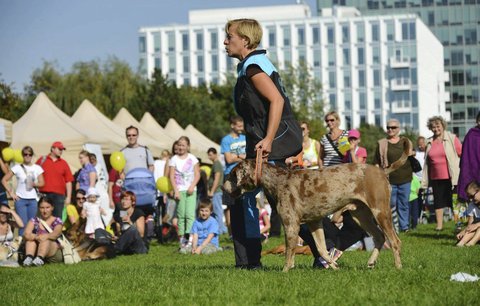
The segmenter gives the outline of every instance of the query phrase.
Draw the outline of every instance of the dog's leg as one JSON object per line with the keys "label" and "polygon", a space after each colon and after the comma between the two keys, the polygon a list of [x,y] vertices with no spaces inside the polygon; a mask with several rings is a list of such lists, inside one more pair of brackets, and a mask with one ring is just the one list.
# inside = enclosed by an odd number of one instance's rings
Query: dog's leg
{"label": "dog's leg", "polygon": [[401,250],[401,242],[396,232],[393,227],[393,223],[392,221],[391,214],[388,215],[384,213],[379,213],[376,218],[377,222],[384,232],[390,244],[393,254],[394,258],[394,262],[397,269],[402,269],[401,256],[400,257]]}
{"label": "dog's leg", "polygon": [[330,267],[334,269],[338,269],[338,265],[334,262],[328,253],[326,246],[325,238],[322,220],[314,222],[307,223],[308,226],[310,230],[315,241],[315,244],[319,252],[321,257],[326,260]]}
{"label": "dog's leg", "polygon": [[299,226],[297,222],[292,224],[284,224],[285,234],[285,247],[286,245],[285,254],[286,260],[284,265],[283,272],[288,272],[288,270],[294,267],[295,251],[295,249],[298,239]]}
{"label": "dog's leg", "polygon": [[383,232],[378,228],[373,215],[368,207],[363,204],[357,205],[357,210],[350,212],[355,222],[363,229],[369,234],[373,237],[375,247],[369,259],[367,264],[369,268],[373,268],[375,265],[380,251],[383,246],[385,239]]}

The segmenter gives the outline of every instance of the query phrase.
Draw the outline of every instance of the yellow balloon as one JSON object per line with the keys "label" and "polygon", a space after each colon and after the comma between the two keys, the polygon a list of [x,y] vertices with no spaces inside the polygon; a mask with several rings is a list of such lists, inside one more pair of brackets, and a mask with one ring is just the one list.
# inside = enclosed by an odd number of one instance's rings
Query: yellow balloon
{"label": "yellow balloon", "polygon": [[173,188],[171,183],[168,177],[167,177],[164,176],[157,179],[156,185],[159,191],[163,193],[167,193],[171,191],[172,191]]}
{"label": "yellow balloon", "polygon": [[348,137],[344,136],[340,138],[338,142],[338,148],[340,152],[344,155],[349,149],[350,151],[350,142],[348,141]]}
{"label": "yellow balloon", "polygon": [[211,174],[211,167],[207,166],[208,165],[204,165],[200,167],[200,170],[203,170],[207,176],[207,178],[209,178]]}
{"label": "yellow balloon", "polygon": [[7,162],[11,161],[14,157],[14,150],[12,148],[8,147],[7,147],[2,150],[2,154],[3,160]]}
{"label": "yellow balloon", "polygon": [[111,165],[115,170],[120,172],[121,171],[124,169],[126,162],[123,152],[116,151],[112,153],[110,157],[110,163]]}
{"label": "yellow balloon", "polygon": [[23,163],[24,160],[23,159],[22,153],[20,149],[15,149],[14,152],[14,156],[13,158],[15,162],[20,164]]}

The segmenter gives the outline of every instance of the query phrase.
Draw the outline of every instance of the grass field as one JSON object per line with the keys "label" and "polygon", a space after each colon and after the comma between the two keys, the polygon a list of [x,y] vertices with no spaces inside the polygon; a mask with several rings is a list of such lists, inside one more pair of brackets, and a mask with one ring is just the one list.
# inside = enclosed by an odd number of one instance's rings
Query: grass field
{"label": "grass field", "polygon": [[[372,270],[365,268],[369,253],[361,251],[346,252],[339,260],[340,271],[311,269],[312,257],[296,256],[296,268],[287,273],[281,273],[284,256],[267,255],[262,260],[265,268],[261,271],[247,271],[233,269],[234,261],[233,249],[208,256],[179,255],[176,251],[176,245],[152,245],[149,255],[124,256],[111,260],[84,262],[71,266],[53,264],[38,268],[0,268],[0,305],[143,305],[147,304],[166,305],[394,305],[478,305],[480,297],[480,282],[462,283],[450,281],[450,275],[459,272],[480,275],[480,247],[468,248],[454,247],[453,224],[448,222],[444,231],[438,234],[433,230],[434,225],[422,225],[415,231],[400,236],[403,243],[402,255],[403,270],[395,270],[393,263],[393,257],[390,251],[381,252],[377,266]],[[284,242],[279,238],[273,238],[263,249],[267,249]],[[232,245],[226,239],[222,239],[223,246]]]}

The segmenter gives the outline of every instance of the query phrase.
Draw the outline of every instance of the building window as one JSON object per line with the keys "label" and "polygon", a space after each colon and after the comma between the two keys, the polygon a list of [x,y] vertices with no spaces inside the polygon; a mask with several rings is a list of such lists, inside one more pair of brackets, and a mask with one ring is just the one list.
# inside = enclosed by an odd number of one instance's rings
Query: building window
{"label": "building window", "polygon": [[161,48],[161,37],[159,32],[153,34],[154,50],[154,52],[159,52]]}
{"label": "building window", "polygon": [[344,70],[344,78],[343,76],[344,84],[344,88],[350,88],[351,86],[351,79],[350,72],[351,74],[350,70]]}
{"label": "building window", "polygon": [[329,26],[327,29],[327,38],[328,44],[334,44],[335,42],[335,37],[334,28],[333,26]]}
{"label": "building window", "polygon": [[351,110],[352,106],[352,96],[351,92],[345,92],[344,95],[344,107],[346,111]]}
{"label": "building window", "polygon": [[367,106],[366,105],[366,96],[365,92],[360,92],[359,95],[359,109],[362,110],[366,110]]}
{"label": "building window", "polygon": [[269,31],[268,38],[269,46],[272,47],[276,46],[276,33],[274,28],[270,28]]}
{"label": "building window", "polygon": [[427,11],[427,25],[430,26],[434,26],[435,24],[435,15],[433,11],[429,11],[428,13]]}
{"label": "building window", "polygon": [[345,47],[342,51],[343,55],[343,65],[350,65],[350,49],[346,48]]}
{"label": "building window", "polygon": [[387,27],[387,41],[394,41],[395,37],[394,27],[394,23],[389,21],[386,25]]}
{"label": "building window", "polygon": [[417,85],[417,70],[416,68],[412,68],[410,73],[411,75],[411,84],[413,85]]}
{"label": "building window", "polygon": [[379,25],[377,24],[372,24],[371,27],[372,37],[372,41],[377,42],[379,41]]}
{"label": "building window", "polygon": [[374,108],[377,110],[381,110],[382,107],[381,102],[381,92],[377,91],[375,91],[374,94]]}
{"label": "building window", "polygon": [[140,58],[139,61],[139,70],[141,74],[146,75],[147,73],[147,69],[146,60],[144,58]]}
{"label": "building window", "polygon": [[375,87],[379,87],[381,85],[380,82],[380,71],[379,69],[375,69],[373,72],[373,82]]}
{"label": "building window", "polygon": [[377,126],[381,126],[381,119],[380,115],[376,114],[375,117],[375,125]]}
{"label": "building window", "polygon": [[140,36],[142,37],[139,37],[139,52],[141,53],[145,53],[146,51],[146,40],[144,36]]}
{"label": "building window", "polygon": [[211,58],[212,66],[212,70],[213,72],[217,72],[218,70],[218,55],[214,54],[212,54]]}
{"label": "building window", "polygon": [[335,88],[336,86],[336,75],[335,71],[329,71],[329,87],[331,88]]}
{"label": "building window", "polygon": [[291,44],[291,34],[290,27],[282,27],[283,37],[283,46],[290,46]]}
{"label": "building window", "polygon": [[357,25],[356,23],[357,33],[357,42],[364,42],[365,40],[365,28],[364,23],[358,23]]}
{"label": "building window", "polygon": [[463,65],[463,51],[451,51],[451,65]]}
{"label": "building window", "polygon": [[155,57],[154,63],[154,67],[157,69],[161,69],[161,58],[157,57]]}
{"label": "building window", "polygon": [[359,87],[365,87],[365,70],[362,69],[358,71],[358,81]]}
{"label": "building window", "polygon": [[402,40],[414,40],[416,39],[416,35],[415,22],[403,22],[402,25]]}
{"label": "building window", "polygon": [[203,33],[198,32],[200,33],[196,33],[196,40],[197,50],[203,50],[204,48],[204,44]]}
{"label": "building window", "polygon": [[190,86],[190,79],[188,78],[184,78],[183,81],[183,86]]}
{"label": "building window", "polygon": [[465,40],[465,44],[470,45],[478,44],[477,43],[477,33],[476,29],[472,28],[474,29],[465,29],[464,32]]}
{"label": "building window", "polygon": [[314,50],[313,53],[313,66],[316,67],[320,67],[321,63],[321,55],[320,50]]}
{"label": "building window", "polygon": [[211,48],[213,50],[217,50],[219,45],[218,40],[218,33],[216,32],[210,32],[210,36]]}
{"label": "building window", "polygon": [[168,51],[174,51],[175,49],[175,34],[174,32],[170,32],[167,34],[168,40]]}
{"label": "building window", "polygon": [[342,42],[344,43],[348,43],[350,40],[350,30],[348,25],[343,25],[342,28]]}
{"label": "building window", "polygon": [[313,44],[317,45],[320,44],[320,28],[317,26],[316,26],[312,28],[312,40]]}
{"label": "building window", "polygon": [[298,45],[305,45],[305,30],[302,26],[302,28],[298,28],[297,30],[298,40]]}
{"label": "building window", "polygon": [[411,95],[412,107],[416,108],[417,106],[418,108],[418,92],[416,91],[412,91]]}
{"label": "building window", "polygon": [[183,73],[189,73],[190,71],[190,66],[189,57],[187,56],[183,56]]}
{"label": "building window", "polygon": [[364,65],[365,63],[365,61],[364,48],[359,48],[357,49],[358,57],[358,65]]}
{"label": "building window", "polygon": [[292,55],[290,50],[285,50],[284,53],[284,62],[286,66],[290,65],[292,62]]}
{"label": "building window", "polygon": [[198,72],[204,72],[204,59],[203,55],[197,55],[197,68]]}
{"label": "building window", "polygon": [[335,64],[335,49],[333,48],[329,48],[328,51],[328,66],[334,66]]}
{"label": "building window", "polygon": [[378,47],[372,47],[372,60],[373,64],[380,64],[380,48]]}
{"label": "building window", "polygon": [[183,33],[182,36],[182,50],[184,51],[188,51],[189,49],[189,37],[188,33]]}
{"label": "building window", "polygon": [[330,109],[335,110],[337,109],[337,107],[336,94],[334,93],[330,93],[329,95],[329,99]]}
{"label": "building window", "polygon": [[169,58],[169,73],[175,73],[176,71],[176,59],[174,54],[170,54],[168,58]]}
{"label": "building window", "polygon": [[299,62],[301,62],[305,63],[306,61],[306,51],[304,50],[299,50],[298,52],[298,56]]}
{"label": "building window", "polygon": [[409,85],[410,83],[410,76],[409,74],[410,72],[408,68],[396,68],[398,69],[394,69],[394,74],[395,84],[398,85]]}

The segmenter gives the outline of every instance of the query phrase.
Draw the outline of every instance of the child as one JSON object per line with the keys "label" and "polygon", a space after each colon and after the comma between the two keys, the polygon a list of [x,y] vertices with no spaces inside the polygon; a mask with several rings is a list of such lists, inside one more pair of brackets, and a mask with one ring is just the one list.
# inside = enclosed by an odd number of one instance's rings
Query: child
{"label": "child", "polygon": [[219,227],[217,221],[211,216],[213,209],[212,203],[208,201],[202,201],[199,205],[199,217],[194,222],[191,230],[192,244],[184,247],[180,249],[180,253],[186,254],[191,252],[193,254],[203,254],[205,255],[214,253],[221,250],[219,246]]}
{"label": "child", "polygon": [[184,236],[189,234],[190,230],[195,219],[195,212],[197,197],[196,186],[200,178],[199,161],[195,156],[189,153],[190,142],[189,138],[185,136],[182,136],[178,139],[175,154],[169,162],[169,175],[174,193],[174,197],[177,202],[178,232],[180,239],[180,243],[181,247],[188,243],[191,243],[191,239],[187,240]]}
{"label": "child", "polygon": [[480,239],[480,207],[479,209],[480,201],[475,198],[479,195],[480,188],[479,184],[475,182],[471,182],[466,189],[466,193],[472,201],[467,209],[467,213],[469,217],[468,226],[457,235],[457,239],[460,241],[457,244],[458,247],[468,246],[472,246],[476,244]]}
{"label": "child", "polygon": [[348,132],[348,138],[350,145],[350,150],[346,152],[345,157],[344,155],[343,162],[346,163],[366,163],[367,156],[367,152],[365,148],[359,146],[360,140],[360,132],[357,130],[353,129]]}
{"label": "child", "polygon": [[87,218],[85,229],[85,233],[91,237],[89,238],[94,238],[95,229],[100,228],[105,229],[105,227],[101,215],[106,215],[106,213],[100,205],[97,200],[99,195],[95,187],[90,187],[86,195],[87,201],[83,204],[82,213],[81,212],[82,218]]}
{"label": "child", "polygon": [[419,206],[418,198],[421,185],[420,181],[416,175],[413,175],[412,177],[410,194],[409,199],[410,210],[411,226],[412,229],[415,229],[418,223],[420,209]]}
{"label": "child", "polygon": [[271,226],[269,213],[265,206],[265,202],[266,200],[262,192],[261,192],[256,195],[256,199],[257,207],[259,210],[259,221],[260,231],[262,243],[266,243],[268,242],[269,232]]}

